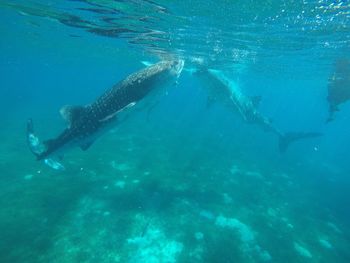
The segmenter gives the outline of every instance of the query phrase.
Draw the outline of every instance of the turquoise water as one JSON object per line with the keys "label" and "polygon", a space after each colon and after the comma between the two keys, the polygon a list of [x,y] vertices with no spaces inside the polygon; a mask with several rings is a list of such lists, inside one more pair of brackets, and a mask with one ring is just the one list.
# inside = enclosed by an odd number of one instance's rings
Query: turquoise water
{"label": "turquoise water", "polygon": [[[337,61],[350,58],[350,6],[348,1],[130,1],[8,1],[0,0],[1,103],[0,192],[0,262],[252,262],[350,262],[350,198],[349,131],[350,101],[341,102],[332,122],[326,123],[328,112],[327,94]],[[141,61],[154,62],[168,58],[170,54],[185,60],[185,66],[175,86],[169,88],[154,107],[133,112],[85,151],[75,148],[66,152],[62,161],[66,170],[57,171],[36,160],[29,150],[24,137],[27,118],[33,118],[39,138],[53,138],[67,126],[58,113],[63,104],[86,105],[126,76],[145,67]],[[320,132],[323,136],[293,142],[283,155],[279,151],[276,135],[244,120],[219,100],[208,103],[206,84],[190,71],[197,67],[219,70],[238,85],[246,96],[261,96],[260,105],[257,109],[282,131]]]}

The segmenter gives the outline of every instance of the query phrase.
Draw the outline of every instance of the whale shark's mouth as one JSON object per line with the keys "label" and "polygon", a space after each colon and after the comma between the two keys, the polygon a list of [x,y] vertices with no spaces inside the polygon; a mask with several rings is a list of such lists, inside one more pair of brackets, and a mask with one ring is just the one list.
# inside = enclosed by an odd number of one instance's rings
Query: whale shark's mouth
{"label": "whale shark's mouth", "polygon": [[180,59],[178,59],[173,61],[173,65],[172,70],[176,76],[177,77],[179,77],[184,67],[184,60]]}

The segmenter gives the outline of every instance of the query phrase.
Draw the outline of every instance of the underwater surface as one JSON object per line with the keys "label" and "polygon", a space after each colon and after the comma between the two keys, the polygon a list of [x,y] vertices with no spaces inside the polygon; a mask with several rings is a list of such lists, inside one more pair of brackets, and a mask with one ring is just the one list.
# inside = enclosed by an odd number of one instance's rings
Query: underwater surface
{"label": "underwater surface", "polygon": [[[239,0],[205,1],[123,0],[20,1],[0,0],[1,143],[0,154],[0,262],[102,262],[162,263],[189,262],[335,262],[350,263],[350,61],[350,2],[345,0],[309,0],[277,1]],[[153,102],[134,109],[134,101],[116,113],[117,122],[84,151],[74,146],[52,159],[37,161],[27,144],[26,125],[28,119],[32,118],[38,138],[42,140],[55,138],[70,125],[58,114],[63,105],[89,105],[114,85],[128,76],[161,60],[182,60],[185,66],[171,85],[159,85],[161,95],[148,94],[140,101]],[[51,160],[63,166],[46,165]],[[288,145],[280,141],[289,138]],[[115,116],[107,115],[103,121]]]}

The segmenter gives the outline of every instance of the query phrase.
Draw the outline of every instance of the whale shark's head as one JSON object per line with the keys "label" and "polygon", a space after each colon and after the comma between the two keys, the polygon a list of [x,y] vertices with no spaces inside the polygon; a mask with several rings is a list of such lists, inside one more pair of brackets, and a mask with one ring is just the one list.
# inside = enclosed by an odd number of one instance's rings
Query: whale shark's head
{"label": "whale shark's head", "polygon": [[[147,74],[144,75],[148,77],[148,81],[145,77],[145,79],[149,84],[153,86],[152,90],[159,90],[160,87],[163,91],[166,86],[174,84],[172,83],[177,83],[177,79],[178,79],[184,67],[184,60],[180,59],[170,58],[172,59],[163,60],[157,63],[146,68]],[[153,88],[156,87],[158,88]]]}

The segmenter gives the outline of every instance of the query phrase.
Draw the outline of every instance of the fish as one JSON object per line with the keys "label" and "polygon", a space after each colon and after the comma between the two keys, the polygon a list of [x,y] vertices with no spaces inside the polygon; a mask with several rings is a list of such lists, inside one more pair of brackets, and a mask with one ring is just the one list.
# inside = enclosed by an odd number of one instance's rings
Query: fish
{"label": "fish", "polygon": [[79,146],[84,151],[88,150],[96,139],[107,130],[111,129],[118,121],[118,117],[143,101],[148,97],[153,96],[164,90],[166,86],[176,83],[180,75],[184,65],[184,60],[174,58],[161,61],[153,65],[147,67],[128,76],[106,91],[92,103],[82,106],[75,106],[67,105],[62,107],[60,111],[61,116],[67,121],[67,127],[56,137],[42,142],[35,133],[32,118],[27,121],[27,141],[30,151],[35,155],[37,160],[42,160],[51,167],[57,170],[63,170],[63,166],[59,162],[58,157],[60,158],[66,150],[75,146]]}
{"label": "fish", "polygon": [[331,76],[328,82],[328,94],[327,99],[329,107],[328,111],[329,113],[328,118],[326,121],[327,123],[334,120],[334,114],[339,110],[339,106],[344,103],[350,100],[350,59],[343,58],[338,60],[335,64],[335,71]]}
{"label": "fish", "polygon": [[258,109],[261,98],[260,96],[255,96],[251,97],[244,94],[236,82],[228,78],[219,70],[200,68],[192,74],[196,75],[203,82],[203,86],[208,92],[208,100],[207,105],[217,102],[223,104],[228,108],[238,112],[240,117],[247,123],[253,124],[257,125],[265,131],[271,132],[277,136],[279,140],[279,151],[282,153],[286,152],[287,148],[292,142],[308,138],[313,138],[322,136],[322,133],[314,132],[292,132],[284,133],[274,125],[270,118],[263,115]]}

